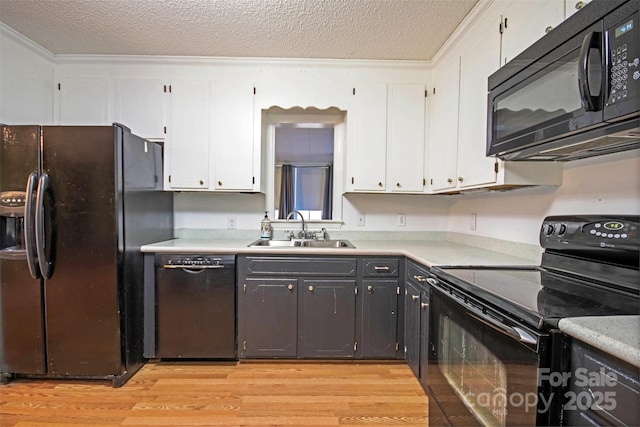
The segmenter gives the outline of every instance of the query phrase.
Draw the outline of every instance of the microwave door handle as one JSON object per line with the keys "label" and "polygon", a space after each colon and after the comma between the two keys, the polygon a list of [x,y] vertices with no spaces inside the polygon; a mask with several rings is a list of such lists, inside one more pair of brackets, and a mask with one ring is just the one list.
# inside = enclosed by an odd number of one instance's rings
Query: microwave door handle
{"label": "microwave door handle", "polygon": [[36,243],[34,233],[35,229],[34,216],[34,205],[38,178],[38,174],[34,172],[29,175],[26,186],[26,194],[24,224],[24,234],[28,268],[31,275],[34,279],[39,279],[41,275],[38,265],[36,247]]}
{"label": "microwave door handle", "polygon": [[[578,65],[578,88],[583,105],[586,111],[598,111],[600,108],[600,98],[602,94],[602,88],[598,96],[592,96],[589,87],[589,72],[588,68],[589,64],[589,53],[592,48],[596,47],[600,47],[600,40],[599,33],[593,31],[585,35],[579,54]],[[604,79],[602,79],[602,84],[604,84]]]}

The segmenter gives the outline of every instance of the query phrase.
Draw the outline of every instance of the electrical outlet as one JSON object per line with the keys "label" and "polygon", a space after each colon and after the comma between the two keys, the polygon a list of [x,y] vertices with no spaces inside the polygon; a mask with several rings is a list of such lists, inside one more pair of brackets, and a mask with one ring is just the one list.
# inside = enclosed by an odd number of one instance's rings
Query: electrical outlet
{"label": "electrical outlet", "polygon": [[476,231],[477,225],[477,214],[475,213],[471,213],[470,216],[470,230],[472,231]]}
{"label": "electrical outlet", "polygon": [[398,227],[405,227],[406,225],[406,215],[404,214],[399,214],[397,219],[397,223]]}
{"label": "electrical outlet", "polygon": [[357,219],[357,226],[364,226],[365,224],[365,214],[363,213],[359,213]]}
{"label": "electrical outlet", "polygon": [[228,224],[227,228],[230,229],[236,229],[236,224],[237,222],[235,217],[228,217]]}

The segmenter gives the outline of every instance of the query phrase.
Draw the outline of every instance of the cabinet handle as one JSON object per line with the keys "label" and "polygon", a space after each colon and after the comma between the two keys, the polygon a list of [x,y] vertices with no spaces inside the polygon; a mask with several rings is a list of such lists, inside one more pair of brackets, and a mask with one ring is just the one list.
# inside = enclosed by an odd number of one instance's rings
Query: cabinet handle
{"label": "cabinet handle", "polygon": [[421,308],[424,309],[428,308],[428,303],[421,303]]}
{"label": "cabinet handle", "polygon": [[292,284],[289,284],[287,287],[288,290],[291,291],[295,288],[294,287]]}
{"label": "cabinet handle", "polygon": [[314,288],[311,284],[308,288],[309,291],[312,292],[314,291]]}
{"label": "cabinet handle", "polygon": [[374,266],[374,270],[379,271],[387,271],[391,268],[388,266]]}
{"label": "cabinet handle", "polygon": [[372,285],[368,285],[367,288],[367,289],[369,292],[373,292],[374,289]]}
{"label": "cabinet handle", "polygon": [[585,2],[583,1],[578,1],[575,5],[575,9],[578,10],[582,9],[585,5]]}
{"label": "cabinet handle", "polygon": [[419,300],[420,298],[420,296],[418,295],[412,295],[411,297],[413,301]]}
{"label": "cabinet handle", "polygon": [[464,180],[464,178],[462,177],[458,177],[458,180],[461,184]]}
{"label": "cabinet handle", "polygon": [[413,278],[419,282],[424,282],[428,280],[423,276],[419,275],[414,275]]}
{"label": "cabinet handle", "polygon": [[554,27],[552,26],[547,26],[545,29],[545,34],[547,34],[552,31]]}

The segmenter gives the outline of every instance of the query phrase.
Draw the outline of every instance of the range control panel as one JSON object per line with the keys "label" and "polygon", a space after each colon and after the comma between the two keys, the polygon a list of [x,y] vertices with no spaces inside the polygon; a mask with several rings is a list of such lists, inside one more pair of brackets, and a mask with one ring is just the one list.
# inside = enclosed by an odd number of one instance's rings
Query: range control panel
{"label": "range control panel", "polygon": [[235,255],[213,255],[171,254],[169,255],[158,255],[156,258],[156,265],[165,268],[224,268],[233,267],[235,263]]}
{"label": "range control panel", "polygon": [[548,217],[544,220],[540,232],[540,243],[543,248],[564,250],[593,248],[606,249],[616,249],[636,251],[640,250],[640,216],[621,216],[558,216]]}

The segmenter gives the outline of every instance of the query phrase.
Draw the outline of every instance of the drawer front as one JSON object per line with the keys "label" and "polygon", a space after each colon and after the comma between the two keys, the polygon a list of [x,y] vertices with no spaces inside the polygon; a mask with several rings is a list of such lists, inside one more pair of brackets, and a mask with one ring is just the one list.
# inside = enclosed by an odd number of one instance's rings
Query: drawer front
{"label": "drawer front", "polygon": [[356,267],[356,258],[346,257],[275,257],[247,257],[246,262],[247,266],[246,271],[246,275],[262,275],[293,276],[304,276],[355,277],[357,272]]}
{"label": "drawer front", "polygon": [[407,280],[411,283],[422,286],[426,283],[426,278],[429,277],[428,269],[417,263],[411,261],[407,261]]}
{"label": "drawer front", "polygon": [[363,258],[363,277],[398,277],[399,267],[399,260],[396,258]]}

